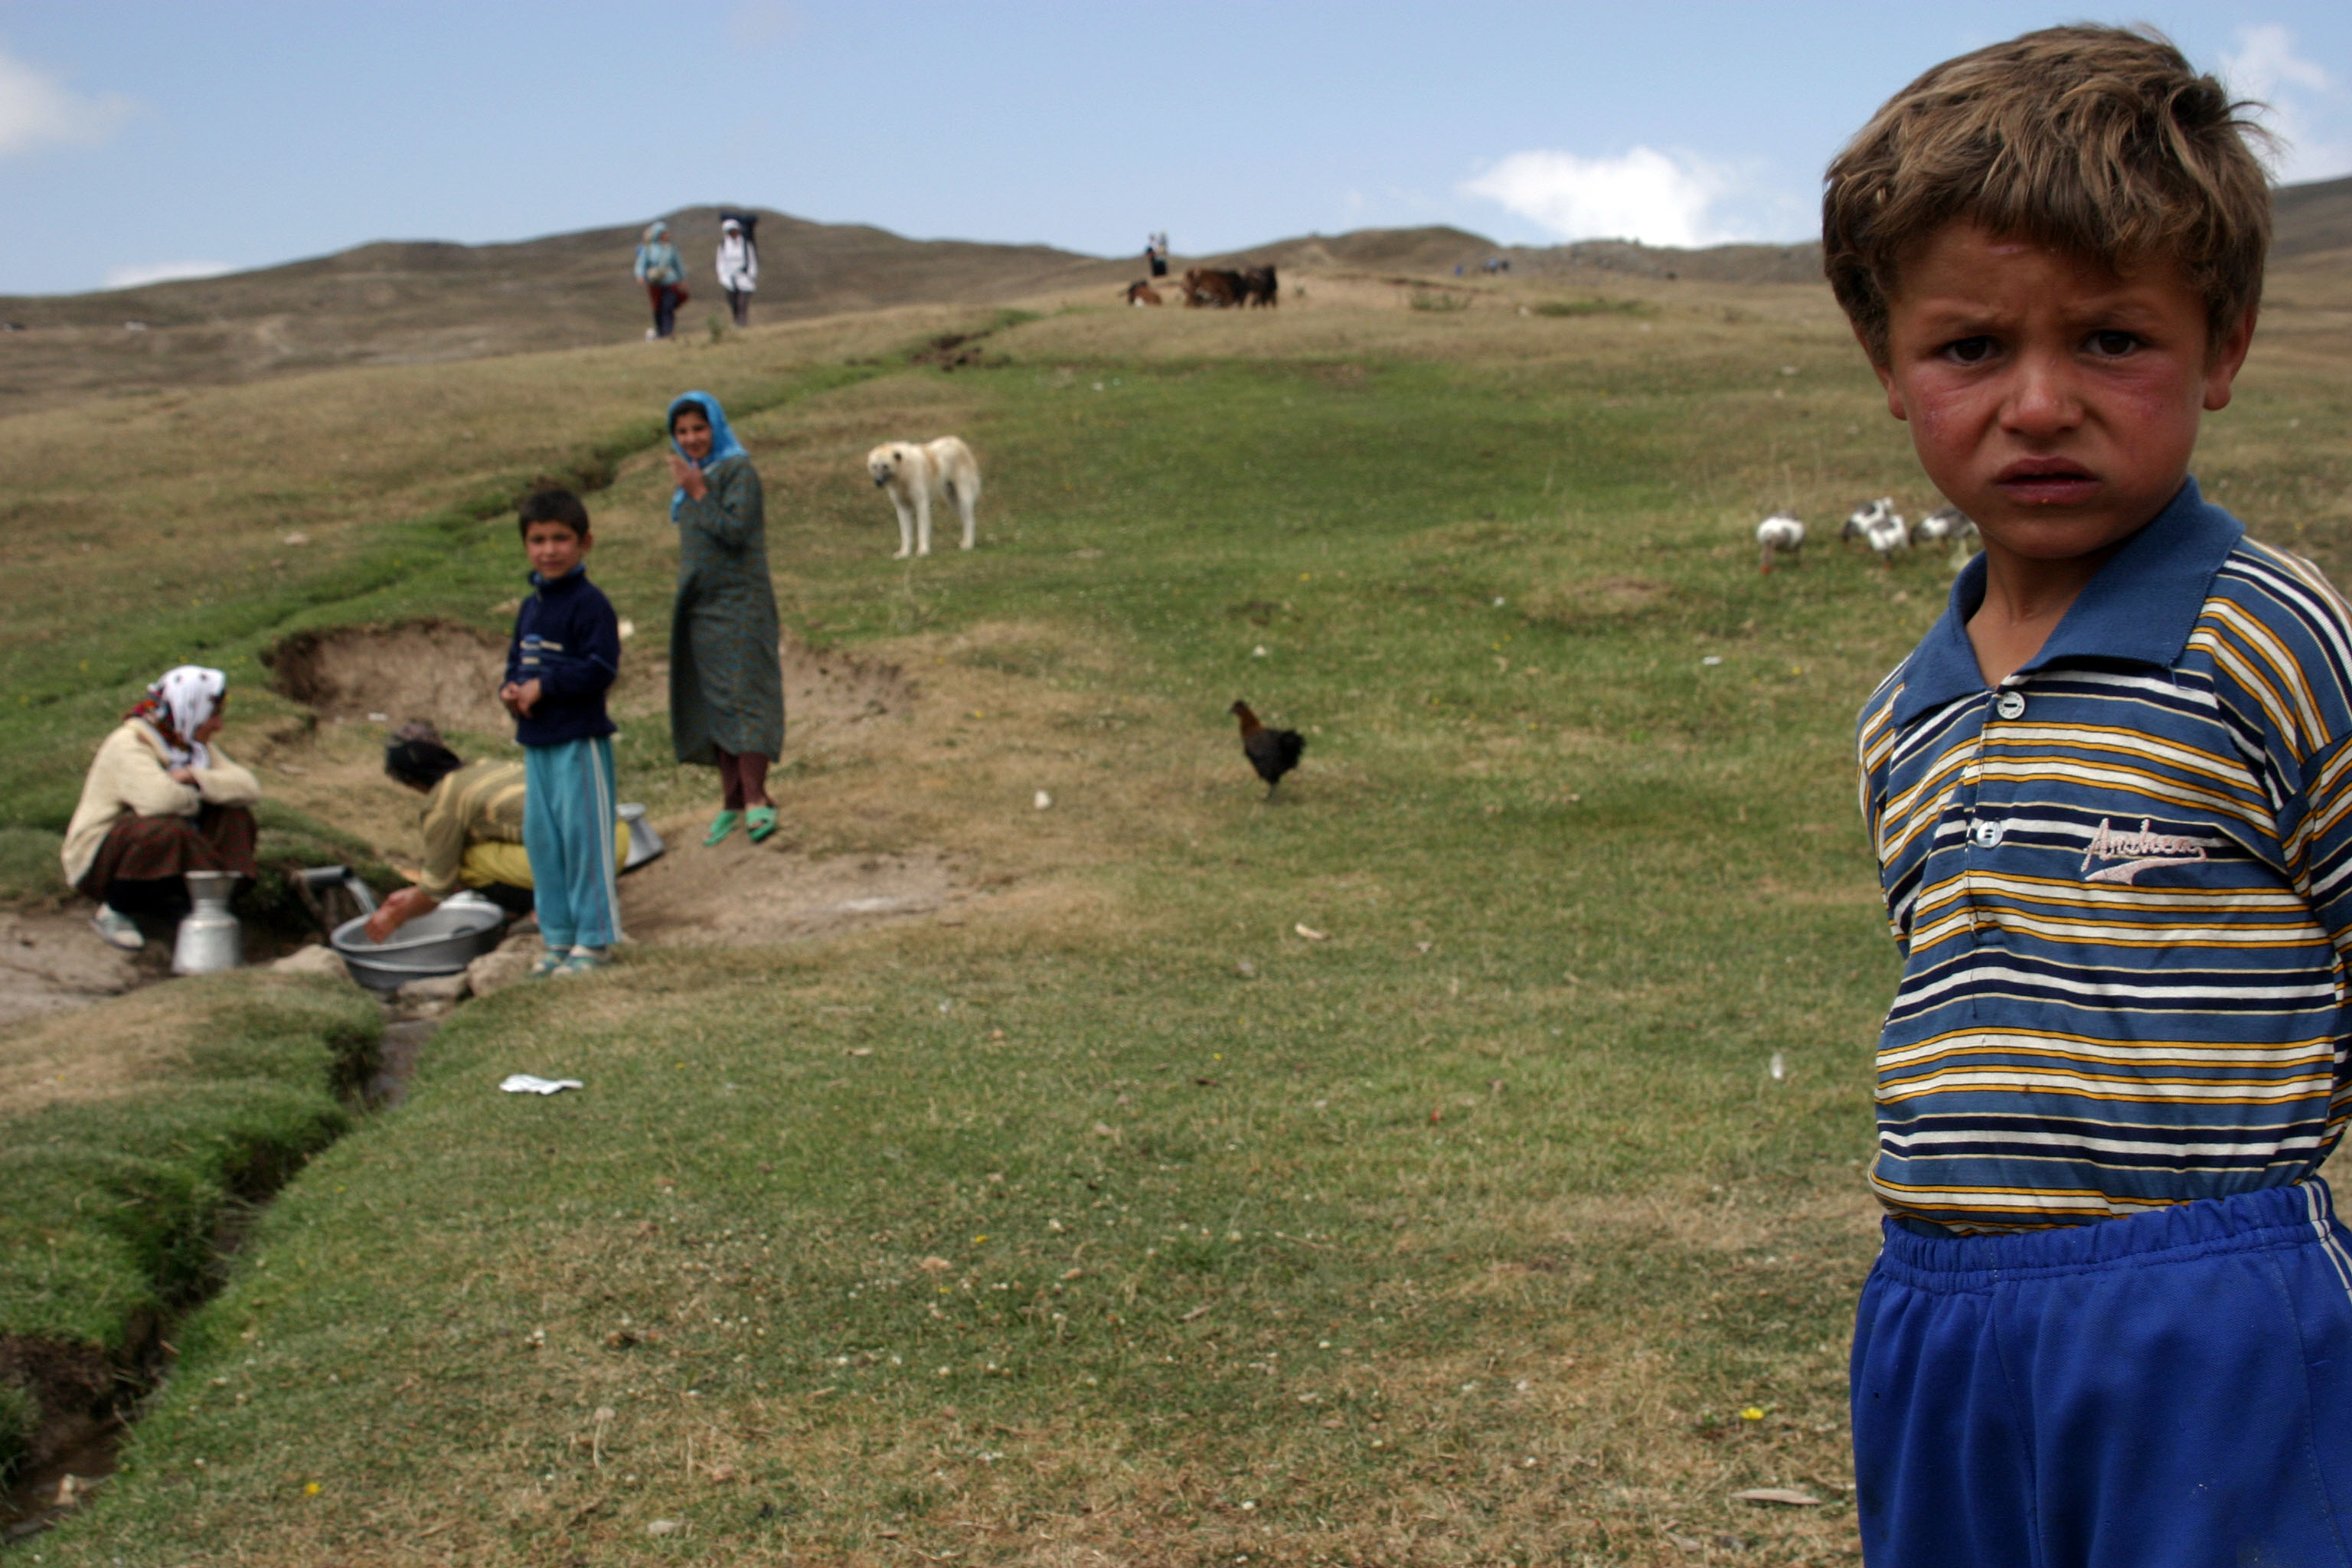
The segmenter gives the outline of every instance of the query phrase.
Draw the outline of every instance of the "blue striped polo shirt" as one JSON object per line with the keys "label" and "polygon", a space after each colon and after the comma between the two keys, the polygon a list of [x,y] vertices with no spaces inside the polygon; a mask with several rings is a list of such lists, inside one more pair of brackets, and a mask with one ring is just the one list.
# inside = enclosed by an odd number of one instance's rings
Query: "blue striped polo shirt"
{"label": "blue striped polo shirt", "polygon": [[1878,1146],[1871,1180],[1889,1210],[1966,1232],[2061,1226],[2297,1182],[2314,1172],[2338,1138],[2347,1108],[2346,952],[2352,932],[2352,612],[2311,563],[2247,539],[2236,519],[2203,500],[2193,480],[2089,583],[2036,656],[1993,689],[1985,686],[1965,628],[1985,594],[1982,555],[1959,574],[1944,616],[1866,703],[1858,726],[1862,803],[1904,972],[1875,1055]]}

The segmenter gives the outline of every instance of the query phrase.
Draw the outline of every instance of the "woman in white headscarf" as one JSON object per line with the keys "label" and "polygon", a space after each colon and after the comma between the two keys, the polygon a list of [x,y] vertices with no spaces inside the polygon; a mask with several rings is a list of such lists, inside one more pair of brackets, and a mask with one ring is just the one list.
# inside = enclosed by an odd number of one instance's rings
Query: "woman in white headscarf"
{"label": "woman in white headscarf", "polygon": [[60,855],[68,880],[100,905],[92,926],[108,943],[129,952],[144,945],[137,925],[114,901],[145,886],[174,881],[188,871],[211,870],[254,877],[257,826],[251,807],[260,795],[255,776],[226,757],[214,742],[223,721],[226,679],[218,669],[181,665],[160,678],[98,750]]}

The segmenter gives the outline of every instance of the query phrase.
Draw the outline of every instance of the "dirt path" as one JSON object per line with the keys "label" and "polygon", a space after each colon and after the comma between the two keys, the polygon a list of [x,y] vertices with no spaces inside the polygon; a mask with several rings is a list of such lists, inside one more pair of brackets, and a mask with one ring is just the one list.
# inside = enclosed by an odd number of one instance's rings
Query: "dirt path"
{"label": "dirt path", "polygon": [[[697,839],[634,873],[623,884],[623,920],[631,940],[653,945],[701,944],[747,946],[802,940],[846,929],[940,911],[971,896],[959,885],[948,857],[937,851],[824,858],[751,845],[740,833],[725,843],[707,849]],[[680,837],[693,829],[680,823]]]}
{"label": "dirt path", "polygon": [[155,942],[139,955],[125,954],[103,943],[89,928],[85,910],[0,913],[0,1029],[26,1019],[80,1006],[129,991],[154,978],[168,964],[168,953],[158,952]]}

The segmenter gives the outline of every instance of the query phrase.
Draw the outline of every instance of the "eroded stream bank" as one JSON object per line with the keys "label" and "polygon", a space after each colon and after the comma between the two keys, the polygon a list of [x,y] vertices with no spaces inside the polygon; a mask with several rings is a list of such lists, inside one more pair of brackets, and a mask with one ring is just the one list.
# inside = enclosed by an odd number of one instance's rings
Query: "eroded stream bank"
{"label": "eroded stream bank", "polygon": [[[175,1251],[201,1253],[201,1261],[175,1280],[154,1280],[150,1300],[122,1322],[111,1343],[37,1333],[0,1334],[0,1390],[16,1389],[31,1396],[30,1432],[22,1436],[20,1458],[0,1500],[0,1544],[19,1542],[42,1532],[97,1497],[115,1471],[120,1447],[138,1419],[173,1374],[176,1328],[219,1290],[257,1216],[313,1155],[362,1115],[399,1105],[446,1009],[381,997],[381,1020],[364,1051],[341,1053],[334,1068],[341,1115],[327,1117],[310,1139],[272,1150],[255,1148],[251,1158],[226,1171],[215,1205],[191,1193],[190,1207],[208,1210],[183,1216]],[[125,1180],[152,1179],[159,1172],[134,1167]],[[95,1196],[121,1201],[126,1194],[100,1188]]]}

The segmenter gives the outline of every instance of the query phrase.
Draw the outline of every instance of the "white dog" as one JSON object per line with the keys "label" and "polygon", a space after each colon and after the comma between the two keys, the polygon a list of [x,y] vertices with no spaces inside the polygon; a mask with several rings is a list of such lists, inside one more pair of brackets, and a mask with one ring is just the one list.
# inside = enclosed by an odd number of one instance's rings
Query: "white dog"
{"label": "white dog", "polygon": [[899,525],[902,545],[894,559],[930,554],[930,505],[935,495],[953,501],[961,514],[963,550],[971,550],[975,543],[975,507],[982,486],[976,459],[963,441],[950,435],[922,445],[896,441],[875,447],[868,455],[866,467],[877,487],[888,489]]}

